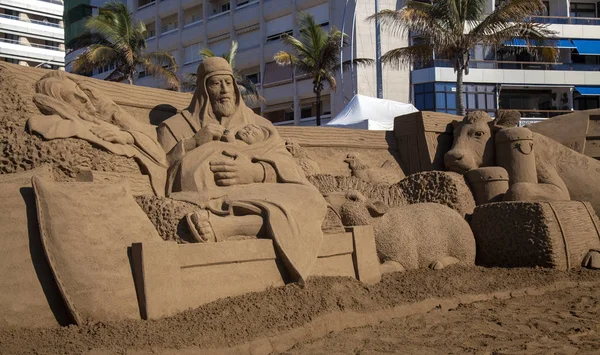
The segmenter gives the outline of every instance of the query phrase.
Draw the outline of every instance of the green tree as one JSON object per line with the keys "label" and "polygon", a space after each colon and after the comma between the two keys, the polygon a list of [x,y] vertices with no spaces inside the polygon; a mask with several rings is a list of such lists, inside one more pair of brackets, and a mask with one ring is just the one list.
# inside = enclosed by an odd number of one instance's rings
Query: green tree
{"label": "green tree", "polygon": [[[253,82],[236,70],[236,65],[235,61],[238,49],[238,41],[232,41],[229,51],[221,56],[226,60],[227,60],[232,69],[234,77],[239,88],[243,99],[247,105],[256,104],[265,101],[263,97],[260,94],[254,82]],[[185,87],[195,91],[197,77],[196,73],[190,73],[186,75],[184,82]],[[200,50],[200,55],[204,58],[217,56],[208,48],[204,48]]]}
{"label": "green tree", "polygon": [[[299,13],[300,35],[299,39],[289,35],[282,36],[282,41],[292,49],[295,54],[281,50],[275,54],[274,59],[280,65],[290,65],[300,73],[309,75],[313,80],[313,91],[316,96],[316,107],[317,111],[316,120],[317,127],[321,124],[321,93],[326,82],[334,92],[338,86],[334,76],[340,69],[339,55],[342,43],[346,41],[346,35],[333,26],[328,33],[316,22],[313,16],[307,13]],[[351,64],[362,65],[369,65],[373,63],[372,59],[358,58],[351,61],[345,61],[342,66],[344,70],[350,68]]]}
{"label": "green tree", "polygon": [[517,38],[523,39],[527,46],[523,48],[512,47],[508,50],[517,51],[525,50],[536,56],[553,61],[557,55],[553,38],[554,33],[548,29],[546,25],[532,22],[531,17],[542,12],[545,7],[542,0],[505,0],[489,15],[485,17],[486,0],[437,0],[430,3],[409,0],[404,7],[398,10],[387,9],[369,17],[370,21],[378,17],[382,28],[389,30],[392,34],[406,36],[410,34],[415,35],[419,40],[407,47],[393,49],[384,54],[381,59],[384,64],[396,67],[411,64],[424,65],[431,63],[433,56],[450,59],[457,75],[456,84],[456,104],[459,116],[466,114],[463,95],[463,77],[469,73],[470,51],[477,45],[498,48]]}
{"label": "green tree", "polygon": [[169,88],[179,90],[179,80],[176,74],[178,67],[174,58],[169,52],[145,52],[147,48],[146,39],[147,31],[144,23],[134,19],[128,9],[126,4],[119,2],[110,2],[101,8],[98,16],[89,18],[85,25],[87,32],[78,39],[78,45],[89,45],[84,53],[77,57],[73,63],[73,72],[81,74],[90,72],[94,69],[115,63],[115,68],[105,80],[121,82],[127,80],[130,84],[134,84],[134,77],[138,67],[144,69],[148,75],[164,80]]}

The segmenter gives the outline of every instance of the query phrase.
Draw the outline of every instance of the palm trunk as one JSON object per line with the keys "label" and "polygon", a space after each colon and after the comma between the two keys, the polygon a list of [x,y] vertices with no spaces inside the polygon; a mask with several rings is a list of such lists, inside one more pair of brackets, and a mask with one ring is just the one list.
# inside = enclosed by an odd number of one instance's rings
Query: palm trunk
{"label": "palm trunk", "polygon": [[316,111],[317,109],[316,116],[316,125],[319,126],[321,125],[321,90],[317,89],[316,92]]}
{"label": "palm trunk", "polygon": [[127,76],[129,84],[132,85],[134,84],[133,74],[134,76],[134,74],[130,72]]}
{"label": "palm trunk", "polygon": [[461,66],[461,68],[459,68],[457,72],[456,91],[456,99],[457,115],[459,116],[463,116],[466,114],[465,109],[463,94],[463,81],[464,71]]}

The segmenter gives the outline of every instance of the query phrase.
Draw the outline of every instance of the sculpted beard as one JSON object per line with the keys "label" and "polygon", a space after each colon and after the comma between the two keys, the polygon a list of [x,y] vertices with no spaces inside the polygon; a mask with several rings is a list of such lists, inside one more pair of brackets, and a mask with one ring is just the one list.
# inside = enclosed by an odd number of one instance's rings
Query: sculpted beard
{"label": "sculpted beard", "polygon": [[217,116],[221,116],[228,117],[234,114],[236,109],[236,104],[234,99],[233,99],[222,102],[219,102],[218,100],[213,103],[212,106],[214,112]]}

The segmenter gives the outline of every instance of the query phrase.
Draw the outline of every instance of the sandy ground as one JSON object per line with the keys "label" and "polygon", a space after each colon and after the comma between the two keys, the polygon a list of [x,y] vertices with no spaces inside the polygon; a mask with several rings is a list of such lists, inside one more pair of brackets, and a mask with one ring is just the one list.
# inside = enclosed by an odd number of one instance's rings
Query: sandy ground
{"label": "sandy ground", "polygon": [[[490,269],[478,267],[467,268],[458,266],[439,271],[420,270],[388,275],[377,285],[365,285],[355,280],[344,278],[311,278],[304,289],[294,284],[242,296],[223,299],[167,318],[153,321],[132,321],[116,323],[92,323],[81,326],[59,327],[48,329],[0,329],[0,354],[78,354],[95,350],[112,353],[126,353],[130,350],[155,351],[159,349],[177,349],[189,347],[216,348],[236,345],[266,336],[276,336],[332,312],[350,310],[364,313],[433,298],[446,298],[463,294],[477,294],[547,285],[561,281],[585,281],[600,282],[600,272],[585,270],[562,272],[540,269]],[[577,289],[536,299],[528,296],[522,300],[483,303],[459,308],[448,312],[433,312],[401,319],[377,327],[343,331],[313,343],[298,345],[289,352],[306,354],[317,353],[367,354],[395,352],[406,353],[491,352],[504,349],[509,353],[539,344],[543,346],[555,345],[554,340],[566,345],[569,335],[581,335],[578,343],[583,350],[592,351],[593,345],[585,343],[592,339],[598,340],[600,295],[596,290]]]}
{"label": "sandy ground", "polygon": [[451,310],[437,310],[427,313],[400,318],[377,326],[352,329],[329,335],[319,340],[299,344],[287,353],[292,354],[433,354],[600,354],[600,291],[587,287],[580,287],[533,297],[529,296],[507,300],[499,300],[463,305]]}

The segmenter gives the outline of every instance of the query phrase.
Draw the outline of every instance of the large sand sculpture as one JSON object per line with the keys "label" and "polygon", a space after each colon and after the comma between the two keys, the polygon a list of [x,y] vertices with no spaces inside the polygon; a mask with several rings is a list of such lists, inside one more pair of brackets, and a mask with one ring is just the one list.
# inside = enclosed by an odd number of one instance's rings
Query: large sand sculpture
{"label": "large sand sculpture", "polygon": [[[225,298],[292,284],[311,288],[308,277],[341,276],[376,285],[384,274],[419,268],[440,269],[480,265],[507,267],[544,267],[565,270],[581,267],[600,268],[600,234],[598,216],[600,163],[539,134],[514,126],[516,119],[506,116],[493,122],[485,113],[471,113],[460,122],[454,116],[420,113],[397,118],[396,132],[369,132],[326,128],[276,127],[245,106],[226,60],[206,58],[198,68],[199,85],[193,96],[103,82],[59,72],[1,64],[0,85],[4,91],[0,136],[5,155],[0,164],[0,191],[7,206],[0,215],[0,266],[7,271],[0,278],[0,286],[14,296],[0,298],[0,327],[36,327],[165,318]],[[400,130],[407,121],[412,129]],[[441,171],[444,160],[449,171]]]}

